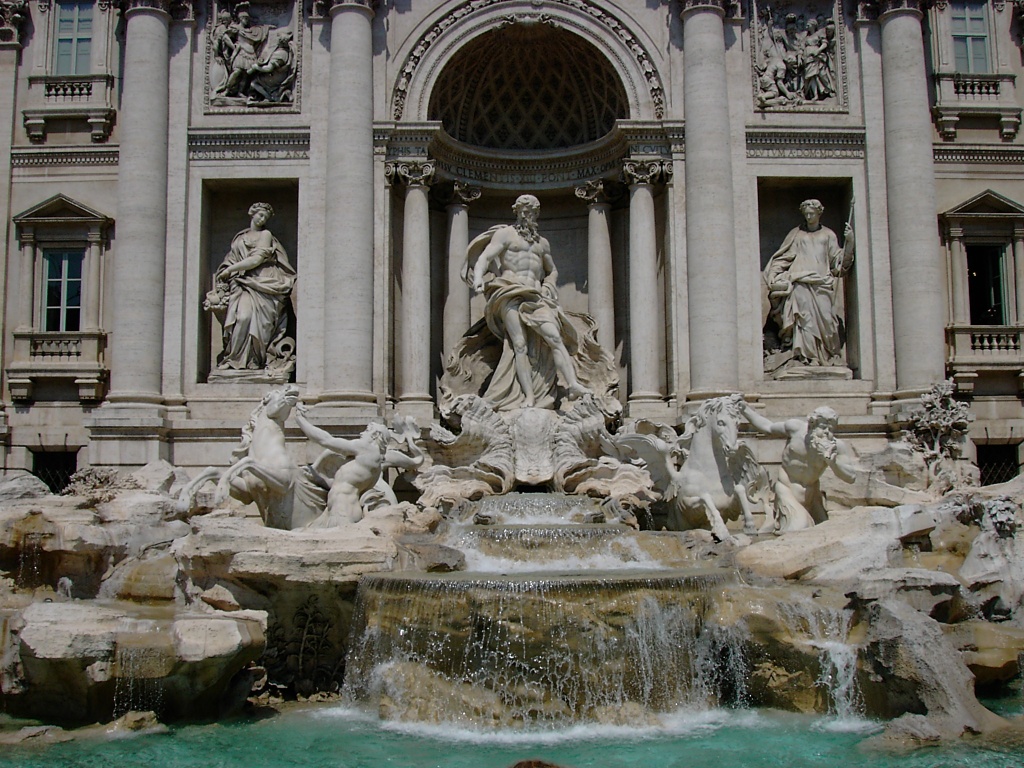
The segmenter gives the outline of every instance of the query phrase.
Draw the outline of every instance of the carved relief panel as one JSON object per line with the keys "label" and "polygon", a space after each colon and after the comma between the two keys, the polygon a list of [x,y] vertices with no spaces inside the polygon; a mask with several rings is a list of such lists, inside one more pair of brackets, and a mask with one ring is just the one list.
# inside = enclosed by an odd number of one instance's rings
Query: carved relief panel
{"label": "carved relief panel", "polygon": [[767,0],[750,0],[752,68],[754,104],[757,111],[807,111],[846,112],[848,107],[846,48],[842,10],[839,0],[783,0],[774,3]]}
{"label": "carved relief panel", "polygon": [[294,2],[267,2],[259,0],[211,0],[207,7],[205,105],[207,113],[265,111],[284,112],[299,112],[302,38],[301,6]]}

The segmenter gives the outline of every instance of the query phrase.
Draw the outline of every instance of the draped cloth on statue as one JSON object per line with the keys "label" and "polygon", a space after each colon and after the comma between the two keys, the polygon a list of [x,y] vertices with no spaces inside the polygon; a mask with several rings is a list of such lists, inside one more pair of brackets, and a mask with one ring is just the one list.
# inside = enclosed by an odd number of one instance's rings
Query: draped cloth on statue
{"label": "draped cloth on statue", "polygon": [[[837,361],[842,349],[839,315],[836,310],[838,279],[845,270],[844,253],[834,232],[825,226],[811,232],[802,226],[790,231],[780,248],[771,258],[765,270],[764,278],[769,287],[773,315],[780,329],[780,338],[792,347],[795,356],[820,365],[828,365]],[[786,284],[786,290],[772,290],[771,285]]]}
{"label": "draped cloth on statue", "polygon": [[[534,287],[499,277],[490,282],[486,291],[487,302],[485,316],[487,326],[497,339],[503,340],[502,355],[483,396],[497,410],[505,410],[521,406],[524,396],[515,372],[514,353],[504,328],[504,315],[510,308],[517,311],[526,333],[535,408],[553,408],[556,400],[557,374],[550,347],[541,338],[536,330],[542,323],[551,323],[558,327],[563,341],[579,372],[584,363],[579,358],[582,335],[559,306]],[[581,382],[586,380],[580,372]]]}
{"label": "draped cloth on statue", "polygon": [[[218,361],[220,367],[238,369],[262,369],[267,367],[276,345],[287,333],[287,320],[286,303],[289,299],[296,281],[295,272],[283,247],[277,239],[273,237],[273,245],[261,264],[231,279],[228,309],[223,325],[224,348]],[[233,238],[230,251],[223,262],[220,269],[257,254],[260,250],[251,243],[252,230],[244,230]]]}

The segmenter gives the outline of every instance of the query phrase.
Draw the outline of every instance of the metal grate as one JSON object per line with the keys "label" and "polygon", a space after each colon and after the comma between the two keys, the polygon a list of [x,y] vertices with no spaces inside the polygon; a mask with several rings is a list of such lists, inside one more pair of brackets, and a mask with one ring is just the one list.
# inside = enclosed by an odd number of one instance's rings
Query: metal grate
{"label": "metal grate", "polygon": [[1018,444],[977,444],[977,459],[980,472],[980,482],[982,486],[993,485],[1009,481],[1020,474],[1020,467],[1018,459]]}
{"label": "metal grate", "polygon": [[77,451],[34,451],[32,473],[45,483],[53,493],[60,493],[68,484],[71,477],[77,469]]}

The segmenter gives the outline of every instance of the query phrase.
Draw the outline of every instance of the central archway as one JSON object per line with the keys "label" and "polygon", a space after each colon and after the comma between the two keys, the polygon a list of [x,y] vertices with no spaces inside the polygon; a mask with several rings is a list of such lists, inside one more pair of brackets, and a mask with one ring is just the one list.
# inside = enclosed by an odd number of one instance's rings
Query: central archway
{"label": "central archway", "polygon": [[468,145],[498,150],[539,151],[569,148],[597,140],[611,131],[616,120],[628,118],[629,107],[624,86],[609,61],[591,44],[579,36],[559,28],[541,24],[528,26],[515,25],[486,32],[459,50],[445,65],[432,91],[428,109],[429,119],[440,121],[449,136]]}

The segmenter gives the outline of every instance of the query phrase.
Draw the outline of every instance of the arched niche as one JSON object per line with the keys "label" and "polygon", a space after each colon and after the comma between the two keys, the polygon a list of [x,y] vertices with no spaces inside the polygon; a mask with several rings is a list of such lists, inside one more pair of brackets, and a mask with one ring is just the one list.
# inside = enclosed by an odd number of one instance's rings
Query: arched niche
{"label": "arched niche", "polygon": [[403,62],[392,91],[391,106],[392,118],[397,121],[422,122],[428,120],[432,95],[449,63],[481,36],[516,27],[525,31],[532,27],[545,27],[578,37],[598,52],[619,79],[628,107],[625,117],[632,120],[657,120],[663,118],[665,110],[663,82],[650,51],[650,42],[619,20],[614,14],[585,0],[552,0],[539,9],[530,1],[467,0],[450,6],[424,22],[410,38],[397,57]]}

